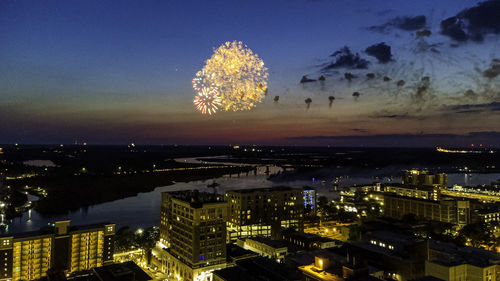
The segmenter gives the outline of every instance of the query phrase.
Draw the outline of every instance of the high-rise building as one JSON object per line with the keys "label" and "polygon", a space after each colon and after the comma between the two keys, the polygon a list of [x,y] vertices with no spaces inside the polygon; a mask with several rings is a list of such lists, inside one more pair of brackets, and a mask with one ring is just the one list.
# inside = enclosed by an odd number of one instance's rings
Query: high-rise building
{"label": "high-rise building", "polygon": [[[303,231],[303,219],[305,198],[303,189],[295,189],[288,187],[275,187],[271,188],[265,188],[234,190],[226,192],[226,200],[229,206],[229,214],[227,222],[228,230],[228,241],[234,241],[239,238],[244,238],[258,236],[270,237],[274,239],[281,239],[281,229],[293,228],[299,231]],[[308,196],[307,200],[312,200],[310,192]]]}
{"label": "high-rise building", "polygon": [[157,260],[152,262],[157,264],[159,268],[173,278],[184,280],[205,280],[211,271],[225,267],[226,261],[226,224],[228,208],[223,196],[207,193],[203,193],[195,191],[163,192],[162,197],[160,239],[160,243],[163,247],[162,252],[158,254],[156,250],[153,254]]}
{"label": "high-rise building", "polygon": [[46,276],[48,270],[52,269],[69,273],[86,270],[113,263],[115,225],[106,223],[81,226],[70,226],[70,221],[61,221],[50,227],[33,232],[28,232],[11,235],[4,235],[0,237],[0,259],[3,259],[3,266],[0,266],[0,280],[34,280]]}
{"label": "high-rise building", "polygon": [[435,186],[439,187],[446,188],[448,184],[447,174],[443,173],[432,173],[426,170],[418,170],[414,169],[412,170],[402,171],[402,182],[404,185],[423,186]]}

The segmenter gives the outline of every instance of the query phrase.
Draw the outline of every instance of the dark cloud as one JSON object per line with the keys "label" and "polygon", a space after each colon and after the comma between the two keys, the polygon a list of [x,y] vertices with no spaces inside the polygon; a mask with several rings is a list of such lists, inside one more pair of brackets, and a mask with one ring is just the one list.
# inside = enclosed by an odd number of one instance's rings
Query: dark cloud
{"label": "dark cloud", "polygon": [[365,133],[369,132],[369,131],[365,129],[354,128],[350,130],[352,130],[352,131],[361,133]]}
{"label": "dark cloud", "polygon": [[400,118],[405,115],[389,114],[391,115],[378,115],[373,117],[380,118]]}
{"label": "dark cloud", "polygon": [[500,102],[491,102],[493,103],[473,104],[466,104],[454,106],[449,107],[450,110],[456,113],[462,113],[460,114],[471,113],[479,113],[489,111],[500,111]]}
{"label": "dark cloud", "polygon": [[366,69],[370,62],[360,57],[359,53],[353,53],[349,47],[345,46],[332,54],[330,57],[334,57],[334,61],[330,63],[323,67],[324,71],[341,68],[352,69]]}
{"label": "dark cloud", "polygon": [[385,23],[381,25],[373,26],[369,27],[369,30],[380,32],[386,32],[390,28],[395,28],[400,29],[406,31],[414,31],[422,29],[426,27],[426,17],[423,15],[412,17],[398,17],[391,19]]}
{"label": "dark cloud", "polygon": [[404,120],[413,119],[423,119],[423,117],[411,116],[406,112],[407,113],[393,113],[389,111],[385,110],[383,110],[375,114],[369,117],[373,118],[377,118],[396,119],[406,119]]}
{"label": "dark cloud", "polygon": [[372,45],[366,48],[365,50],[366,54],[367,54],[374,57],[378,60],[379,63],[386,63],[390,61],[391,61],[392,57],[391,51],[391,47],[384,42],[380,42],[382,43]]}
{"label": "dark cloud", "polygon": [[459,42],[464,42],[470,40],[481,42],[486,34],[500,34],[500,1],[496,0],[491,0],[489,1],[481,2],[474,7],[464,10],[454,16],[441,21],[441,33]]}
{"label": "dark cloud", "polygon": [[[487,69],[482,73],[484,77],[491,79],[495,78],[500,75],[500,60],[496,59],[493,59],[491,65],[490,64],[490,68]],[[499,15],[500,17],[500,14]]]}

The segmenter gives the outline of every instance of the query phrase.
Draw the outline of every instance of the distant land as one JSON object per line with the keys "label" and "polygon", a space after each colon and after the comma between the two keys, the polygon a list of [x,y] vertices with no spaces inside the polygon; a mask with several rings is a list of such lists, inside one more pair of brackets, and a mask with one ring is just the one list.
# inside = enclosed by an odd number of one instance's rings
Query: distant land
{"label": "distant land", "polygon": [[[134,145],[122,146],[52,145],[7,145],[2,147],[0,158],[0,171],[4,180],[3,189],[13,202],[7,214],[11,217],[19,213],[15,209],[26,204],[27,199],[24,194],[28,193],[39,197],[33,207],[42,215],[62,214],[97,204],[134,196],[142,192],[148,192],[159,186],[166,186],[176,182],[186,182],[220,177],[225,174],[232,174],[251,170],[258,165],[271,165],[283,167],[287,171],[271,179],[276,181],[320,174],[370,173],[382,169],[397,174],[403,168],[426,168],[446,173],[463,172],[486,173],[500,173],[500,160],[496,150],[482,149],[469,150],[479,153],[454,153],[444,152],[434,148],[383,148],[335,147],[285,147],[263,146],[138,146]],[[187,157],[202,159],[208,163],[179,162],[174,159]],[[249,164],[247,166],[227,165],[229,163]]]}

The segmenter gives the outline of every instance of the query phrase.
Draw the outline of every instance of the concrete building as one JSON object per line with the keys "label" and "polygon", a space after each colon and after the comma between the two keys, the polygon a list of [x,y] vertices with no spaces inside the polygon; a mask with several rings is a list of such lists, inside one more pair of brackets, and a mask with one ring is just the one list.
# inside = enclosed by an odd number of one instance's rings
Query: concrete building
{"label": "concrete building", "polygon": [[448,179],[447,174],[443,173],[432,173],[426,170],[420,170],[415,169],[402,172],[402,182],[404,185],[423,186],[434,186],[442,188],[446,188],[448,184]]}
{"label": "concrete building", "polygon": [[458,247],[452,244],[429,240],[429,258],[425,263],[425,274],[428,276],[433,276],[446,281],[474,280],[475,281],[496,281],[500,280],[500,254],[481,249],[469,247]]}
{"label": "concrete building", "polygon": [[341,241],[332,239],[314,234],[301,232],[290,230],[282,232],[282,239],[299,247],[306,250],[317,249],[324,249],[328,248],[337,247],[343,243]]}
{"label": "concrete building", "polygon": [[11,235],[4,235],[0,237],[0,258],[3,258],[3,266],[0,266],[0,280],[34,280],[46,276],[49,268],[69,274],[113,263],[114,243],[115,225],[106,223],[81,226],[70,226],[70,221],[56,222],[53,227],[45,228],[39,231],[22,233]]}
{"label": "concrete building", "polygon": [[304,197],[304,193],[303,189],[293,189],[289,187],[274,187],[269,188],[234,190],[226,192],[226,200],[229,206],[229,212],[227,224],[228,230],[228,241],[235,241],[239,238],[255,237],[256,236],[271,237],[275,239],[281,239],[281,229],[293,228],[300,231],[303,231]]}
{"label": "concrete building", "polygon": [[257,258],[247,259],[240,261],[238,261],[236,266],[214,271],[213,276],[213,281],[291,281],[302,281],[303,279],[301,274],[295,267],[291,267],[263,257],[259,257]]}
{"label": "concrete building", "polygon": [[378,276],[378,272],[376,268],[371,268],[362,263],[356,262],[355,258],[342,256],[326,250],[327,251],[320,251],[315,253],[314,259],[314,263],[299,266],[299,270],[302,272],[305,281],[361,281],[382,280],[375,277]]}
{"label": "concrete building", "polygon": [[137,265],[133,261],[128,261],[128,262],[112,264],[94,268],[90,271],[85,271],[85,273],[78,276],[67,276],[59,273],[53,274],[40,279],[40,281],[147,281],[154,280]]}
{"label": "concrete building", "polygon": [[153,252],[153,264],[173,278],[184,280],[205,280],[210,279],[211,271],[226,267],[226,224],[228,207],[223,196],[191,190],[192,191],[166,192],[162,193],[161,221],[160,234],[160,247]]}
{"label": "concrete building", "polygon": [[363,263],[378,269],[383,272],[383,277],[390,280],[405,281],[423,277],[425,272],[425,260],[428,255],[428,246],[426,240],[385,231],[371,232],[366,238],[358,242],[347,244],[347,254],[352,259],[356,259],[357,263]]}
{"label": "concrete building", "polygon": [[251,238],[246,238],[242,244],[243,241],[239,240],[242,245],[244,249],[246,249],[256,253],[264,257],[276,260],[278,262],[283,261],[288,252],[287,243],[281,240],[271,240],[270,238],[260,237],[253,237]]}
{"label": "concrete building", "polygon": [[[384,215],[390,217],[400,219],[408,214],[412,214],[421,219],[432,220],[456,224],[458,222],[457,213],[457,201],[453,200],[441,200],[439,201],[422,199],[400,196],[386,193],[388,194],[384,194]],[[466,223],[467,219],[468,218],[464,218]]]}
{"label": "concrete building", "polygon": [[396,184],[387,184],[382,186],[383,192],[389,193],[393,193],[397,195],[402,196],[421,199],[437,201],[441,199],[441,196],[439,187],[426,185],[418,185]]}

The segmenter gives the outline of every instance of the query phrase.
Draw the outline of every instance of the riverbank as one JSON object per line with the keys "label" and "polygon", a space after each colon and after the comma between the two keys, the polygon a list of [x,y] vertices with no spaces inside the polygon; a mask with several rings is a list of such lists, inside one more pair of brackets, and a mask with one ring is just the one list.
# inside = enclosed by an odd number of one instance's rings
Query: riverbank
{"label": "riverbank", "polygon": [[84,174],[67,176],[49,176],[20,179],[9,181],[9,185],[14,189],[22,190],[26,186],[40,186],[44,188],[48,195],[35,202],[34,207],[37,212],[43,216],[49,216],[66,214],[90,206],[134,196],[140,193],[153,191],[157,186],[166,186],[171,185],[175,182],[187,182],[215,178],[228,174],[246,173],[254,168],[250,167],[226,167],[222,166],[203,169],[189,170],[176,170],[156,173],[138,174],[89,175]]}

